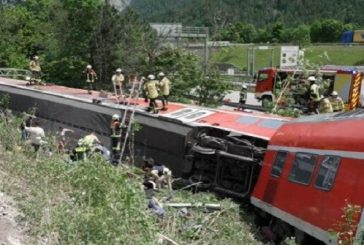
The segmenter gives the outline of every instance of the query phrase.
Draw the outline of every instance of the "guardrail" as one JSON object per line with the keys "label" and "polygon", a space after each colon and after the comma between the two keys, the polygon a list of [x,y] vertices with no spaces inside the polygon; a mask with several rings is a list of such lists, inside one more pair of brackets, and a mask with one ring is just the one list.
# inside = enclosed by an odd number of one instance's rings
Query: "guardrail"
{"label": "guardrail", "polygon": [[26,80],[27,77],[31,77],[32,74],[31,71],[23,69],[11,68],[0,68],[0,77],[16,79]]}

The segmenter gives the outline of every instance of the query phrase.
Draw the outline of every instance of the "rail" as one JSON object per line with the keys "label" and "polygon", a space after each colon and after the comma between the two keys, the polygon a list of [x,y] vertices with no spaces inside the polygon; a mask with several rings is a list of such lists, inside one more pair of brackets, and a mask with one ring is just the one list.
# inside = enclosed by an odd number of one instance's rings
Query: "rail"
{"label": "rail", "polygon": [[27,77],[31,77],[31,71],[23,69],[11,68],[0,68],[0,77],[16,79],[19,79],[26,80]]}

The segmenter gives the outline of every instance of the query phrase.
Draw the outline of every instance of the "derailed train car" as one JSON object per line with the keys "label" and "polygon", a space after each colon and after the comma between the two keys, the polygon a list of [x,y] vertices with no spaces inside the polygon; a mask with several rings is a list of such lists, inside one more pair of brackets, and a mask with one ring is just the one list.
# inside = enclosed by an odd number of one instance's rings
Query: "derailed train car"
{"label": "derailed train car", "polygon": [[[308,117],[292,121],[281,126],[269,142],[260,174],[251,197],[252,204],[259,208],[266,217],[266,225],[270,224],[272,230],[285,230],[287,234],[295,234],[300,244],[311,244],[318,240],[328,244],[336,244],[342,239],[344,244],[361,244],[364,234],[364,214],[361,210],[364,206],[364,197],[361,192],[364,188],[364,147],[363,143],[364,137],[364,109],[351,112]],[[355,205],[361,209],[356,213],[351,213],[347,218],[344,214],[343,208],[351,208]],[[338,240],[336,234],[343,234]]]}
{"label": "derailed train car", "polygon": [[[157,116],[146,113],[140,108],[136,111],[136,120],[142,125],[142,129],[136,133],[135,140],[136,156],[152,156],[172,169],[176,177],[185,177],[194,182],[203,182],[202,187],[215,191],[223,195],[248,200],[257,207],[262,216],[258,221],[261,225],[270,227],[274,235],[272,239],[278,241],[287,235],[296,235],[299,242],[311,244],[313,239],[334,244],[338,240],[327,230],[334,229],[334,224],[341,220],[342,210],[346,204],[345,200],[353,204],[364,206],[364,199],[360,194],[364,182],[360,179],[363,169],[364,149],[362,145],[363,135],[364,111],[309,117],[296,120],[263,114],[248,113],[214,110],[199,107],[171,104],[168,112]],[[34,106],[38,107],[37,116],[46,120],[48,129],[53,129],[59,124],[85,131],[93,129],[107,141],[111,114],[124,112],[125,107],[106,103],[92,104],[92,98],[82,91],[66,88],[57,92],[56,86],[47,86],[40,90],[24,87],[22,83],[9,80],[0,81],[0,94],[9,94],[11,98],[10,107],[15,110],[26,111]],[[362,236],[364,217],[355,221],[357,225],[356,237],[360,240]]]}

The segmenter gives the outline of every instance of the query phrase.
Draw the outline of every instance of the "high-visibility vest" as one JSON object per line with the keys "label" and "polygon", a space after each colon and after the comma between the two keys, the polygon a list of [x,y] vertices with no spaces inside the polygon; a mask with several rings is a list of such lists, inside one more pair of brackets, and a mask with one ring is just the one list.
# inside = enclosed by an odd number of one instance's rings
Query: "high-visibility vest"
{"label": "high-visibility vest", "polygon": [[329,113],[333,112],[333,109],[331,104],[329,100],[330,99],[325,98],[324,99],[320,101],[319,108],[319,112],[322,113]]}
{"label": "high-visibility vest", "polygon": [[157,88],[158,81],[154,80],[149,80],[151,81],[147,81],[144,85],[144,90],[147,92],[148,98],[152,99],[156,99],[158,97],[158,93]]}
{"label": "high-visibility vest", "polygon": [[166,95],[165,96],[169,95],[170,91],[170,80],[167,78],[165,77],[160,81],[159,86],[161,90],[162,95]]}
{"label": "high-visibility vest", "polygon": [[37,61],[32,60],[29,65],[31,71],[33,71],[40,72],[41,70],[39,62]]}
{"label": "high-visibility vest", "polygon": [[111,127],[111,135],[109,136],[114,137],[121,137],[121,131],[122,131],[120,126],[120,122],[117,120],[116,120],[112,122]]}
{"label": "high-visibility vest", "polygon": [[344,105],[343,101],[341,97],[330,97],[330,101],[334,112],[344,111]]}
{"label": "high-visibility vest", "polygon": [[114,76],[113,74],[112,81],[114,84],[122,84],[122,81],[123,83],[125,79],[123,74],[115,74]]}
{"label": "high-visibility vest", "polygon": [[310,98],[315,101],[320,101],[320,94],[319,90],[320,88],[317,84],[313,84],[312,86],[311,84],[310,91]]}

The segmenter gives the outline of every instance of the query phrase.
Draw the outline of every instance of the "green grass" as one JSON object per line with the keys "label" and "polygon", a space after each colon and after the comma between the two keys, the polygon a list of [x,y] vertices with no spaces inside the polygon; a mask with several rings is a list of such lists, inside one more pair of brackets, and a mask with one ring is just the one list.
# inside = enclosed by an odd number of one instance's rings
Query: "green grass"
{"label": "green grass", "polygon": [[[304,48],[305,52],[305,59],[310,61],[310,63],[318,64],[347,65],[364,65],[364,46],[333,46],[328,45],[324,46],[309,46]],[[232,64],[244,70],[247,70],[247,58],[248,46],[242,46],[226,47],[217,52],[212,55],[211,59],[213,63],[227,63]],[[255,50],[255,70],[265,67],[269,67],[271,54],[271,50]],[[273,62],[273,66],[279,66],[280,52],[280,47],[274,47]]]}
{"label": "green grass", "polygon": [[[244,213],[237,204],[227,199],[219,200],[214,195],[205,193],[193,194],[187,191],[175,191],[172,202],[184,202],[221,203],[221,211],[208,212],[203,209],[190,209],[187,214],[181,215],[180,209],[166,208],[166,214],[163,219],[159,218],[147,209],[147,201],[141,187],[142,175],[140,169],[132,168],[115,168],[101,158],[96,157],[89,160],[72,165],[66,163],[63,156],[55,154],[51,157],[43,155],[36,161],[32,155],[32,151],[19,141],[19,134],[17,128],[21,120],[17,117],[8,122],[4,120],[0,121],[0,191],[5,192],[15,200],[19,210],[23,213],[22,222],[31,237],[30,244],[168,244],[168,242],[158,243],[158,234],[161,234],[181,244],[261,244],[253,238],[256,230],[252,224],[252,214]],[[162,199],[167,196],[167,192],[157,192],[158,199]]]}

